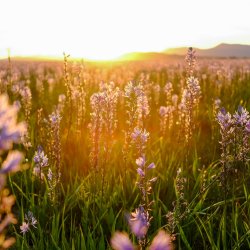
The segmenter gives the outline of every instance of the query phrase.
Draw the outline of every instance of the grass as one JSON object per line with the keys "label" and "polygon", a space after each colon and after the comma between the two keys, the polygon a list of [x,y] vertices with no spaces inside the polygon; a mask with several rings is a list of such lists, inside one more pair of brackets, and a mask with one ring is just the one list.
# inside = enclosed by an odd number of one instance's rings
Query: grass
{"label": "grass", "polygon": [[[135,183],[137,179],[135,150],[131,147],[125,163],[123,156],[124,132],[127,128],[126,122],[127,118],[123,94],[119,97],[117,109],[117,128],[114,132],[113,143],[108,163],[104,165],[105,178],[103,183],[99,170],[92,169],[89,157],[91,146],[89,128],[91,108],[89,102],[91,95],[98,91],[98,85],[101,80],[105,82],[114,81],[121,91],[131,78],[137,82],[141,81],[145,87],[150,106],[150,115],[145,121],[145,128],[151,133],[146,152],[147,163],[154,162],[156,166],[152,175],[159,178],[153,185],[152,221],[148,232],[149,240],[153,238],[159,228],[169,228],[166,216],[169,211],[173,211],[178,196],[176,182],[177,170],[181,168],[184,181],[184,195],[187,205],[182,212],[187,211],[186,215],[179,220],[175,229],[176,239],[174,243],[177,249],[250,249],[250,217],[249,164],[234,163],[238,171],[229,177],[230,188],[225,199],[223,188],[220,184],[221,166],[220,162],[219,127],[214,119],[213,102],[214,98],[220,98],[224,107],[233,112],[240,104],[250,109],[250,72],[239,69],[243,65],[250,67],[250,61],[225,60],[209,61],[201,60],[196,75],[200,81],[202,96],[194,122],[196,128],[189,146],[185,143],[182,128],[183,124],[175,124],[164,136],[160,132],[159,106],[165,105],[165,95],[162,89],[168,80],[173,83],[174,92],[180,96],[185,74],[184,64],[180,62],[181,67],[170,64],[166,66],[164,62],[152,63],[140,62],[106,65],[86,65],[84,71],[79,71],[77,66],[69,62],[68,68],[69,80],[73,89],[80,84],[84,91],[85,112],[80,126],[77,125],[78,108],[84,101],[77,98],[75,104],[65,107],[60,126],[62,170],[61,180],[56,189],[56,202],[52,201],[49,196],[50,190],[47,181],[41,182],[33,176],[33,156],[37,146],[41,144],[48,156],[50,143],[47,125],[38,125],[37,120],[37,110],[43,108],[42,117],[47,118],[57,104],[58,94],[66,94],[66,87],[64,86],[63,63],[23,64],[19,62],[12,62],[13,72],[18,75],[14,83],[21,85],[21,81],[31,89],[32,97],[32,110],[29,124],[32,147],[26,151],[22,146],[18,147],[26,153],[28,169],[9,177],[8,182],[11,191],[16,197],[16,203],[13,211],[18,219],[18,224],[10,227],[8,233],[15,236],[16,242],[12,249],[88,249],[110,249],[110,240],[113,233],[117,230],[130,232],[125,216],[135,209],[140,203],[139,191]],[[32,211],[38,222],[37,228],[32,228],[24,236],[20,232],[20,226],[27,211]],[[12,93],[11,86],[7,86],[7,91],[12,101],[18,99],[20,95]],[[161,86],[158,102],[152,87],[157,84]],[[20,120],[24,119],[24,110],[20,109]],[[176,123],[178,116],[176,112],[173,119]],[[136,244],[136,238],[130,233],[131,238]],[[25,66],[29,66],[29,72],[24,71]],[[50,166],[53,167],[53,161],[49,158]],[[3,77],[3,82],[8,77],[7,73]],[[2,65],[3,69],[7,71],[7,66]]]}

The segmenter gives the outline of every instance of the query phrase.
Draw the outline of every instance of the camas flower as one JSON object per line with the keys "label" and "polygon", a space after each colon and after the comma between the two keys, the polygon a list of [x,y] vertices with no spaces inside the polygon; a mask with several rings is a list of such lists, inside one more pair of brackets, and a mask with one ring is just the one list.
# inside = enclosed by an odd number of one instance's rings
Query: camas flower
{"label": "camas flower", "polygon": [[223,108],[218,112],[217,119],[217,120],[222,130],[224,130],[230,127],[233,123],[232,117],[230,113],[228,112]]}
{"label": "camas flower", "polygon": [[[156,236],[154,238],[151,244],[148,249],[151,250],[173,250],[173,243],[172,243],[170,235],[163,230],[160,230]],[[127,234],[128,233],[120,232],[115,232],[111,239],[111,245],[114,250],[134,250],[135,248],[132,243]]]}
{"label": "camas flower", "polygon": [[37,166],[42,167],[48,166],[48,158],[45,154],[41,146],[39,146],[37,151],[36,151],[33,159]]}
{"label": "camas flower", "polygon": [[250,119],[247,123],[245,128],[246,132],[250,133]]}
{"label": "camas flower", "polygon": [[59,124],[62,118],[59,113],[59,112],[56,111],[54,112],[53,113],[49,115],[49,119],[52,124]]}
{"label": "camas flower", "polygon": [[1,95],[0,98],[0,153],[5,150],[12,148],[12,144],[20,141],[21,137],[25,132],[26,131],[26,127],[24,123],[17,123],[17,116],[18,108],[14,105],[12,106],[8,104],[8,97],[5,95]]}
{"label": "camas flower", "polygon": [[140,156],[137,160],[136,158],[136,163],[139,167],[143,167],[145,164],[145,156],[141,157]]}
{"label": "camas flower", "polygon": [[127,234],[123,232],[115,232],[112,238],[111,239],[111,245],[114,250],[134,250],[134,247]]}
{"label": "camas flower", "polygon": [[137,127],[136,127],[131,135],[133,141],[135,141],[139,140],[143,143],[141,144],[145,144],[147,141],[149,137],[149,134],[145,129],[143,130]]}
{"label": "camas flower", "polygon": [[249,113],[246,109],[241,106],[239,106],[238,109],[233,116],[235,125],[245,126],[248,122],[250,117],[249,114]]}
{"label": "camas flower", "polygon": [[20,226],[21,232],[22,233],[24,234],[29,231],[30,227],[29,229],[29,224],[25,222],[22,222],[24,223]]}
{"label": "camas flower", "polygon": [[172,250],[173,248],[173,246],[171,240],[170,235],[165,232],[166,231],[160,230],[156,236],[154,238],[151,245],[150,244],[149,250]]}
{"label": "camas flower", "polygon": [[148,230],[149,225],[148,216],[149,218],[148,211],[147,213],[141,205],[140,207],[133,212],[132,211],[131,216],[129,220],[129,224],[132,232],[135,234],[138,239],[144,238]]}
{"label": "camas flower", "polygon": [[0,170],[0,174],[6,174],[12,172],[18,172],[16,171],[20,170],[20,162],[21,162],[23,158],[23,154],[18,151],[12,151],[8,153],[7,159],[3,162],[2,167]]}
{"label": "camas flower", "polygon": [[35,217],[34,217],[32,212],[30,211],[29,210],[27,214],[25,214],[24,218],[25,220],[20,227],[21,231],[21,233],[25,234],[27,232],[30,230],[30,226],[34,226],[32,227],[37,228],[36,225],[38,223]]}

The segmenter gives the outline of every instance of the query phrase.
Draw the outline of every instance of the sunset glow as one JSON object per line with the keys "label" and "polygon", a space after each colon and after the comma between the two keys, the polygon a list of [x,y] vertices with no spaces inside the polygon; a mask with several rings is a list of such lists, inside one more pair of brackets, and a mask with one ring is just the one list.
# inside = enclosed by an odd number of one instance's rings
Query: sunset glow
{"label": "sunset glow", "polygon": [[192,45],[202,48],[212,47],[222,42],[250,44],[250,24],[248,18],[250,2],[245,0],[233,1],[224,0],[220,1],[200,1],[196,0],[184,1],[179,0],[175,1],[158,0],[154,1],[131,0],[123,1],[115,0],[99,1],[81,0],[67,1],[55,0],[33,1],[29,0],[21,1],[10,0],[0,2],[0,32],[1,36],[0,43],[0,56],[6,56],[9,47],[13,56],[62,56],[64,51],[74,57],[80,57],[92,59],[112,59],[125,53],[137,51],[161,51],[169,47],[188,46]]}

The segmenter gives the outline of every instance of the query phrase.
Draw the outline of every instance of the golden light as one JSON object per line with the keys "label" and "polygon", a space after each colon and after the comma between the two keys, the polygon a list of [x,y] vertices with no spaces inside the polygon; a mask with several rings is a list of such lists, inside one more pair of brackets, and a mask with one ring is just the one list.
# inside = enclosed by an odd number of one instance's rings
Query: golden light
{"label": "golden light", "polygon": [[213,46],[221,42],[250,43],[250,24],[248,20],[248,13],[250,2],[246,0],[233,1],[223,0],[200,1],[196,0],[185,1],[179,0],[174,1],[162,0],[125,0],[74,0],[70,1],[56,0],[51,1],[47,0],[40,1],[26,0],[22,1],[16,0],[9,0],[0,2],[0,56],[6,56],[9,47],[13,56],[61,56],[64,51],[75,57],[79,57],[91,59],[113,59],[127,52],[160,51],[170,47],[187,46],[195,46],[203,48]]}

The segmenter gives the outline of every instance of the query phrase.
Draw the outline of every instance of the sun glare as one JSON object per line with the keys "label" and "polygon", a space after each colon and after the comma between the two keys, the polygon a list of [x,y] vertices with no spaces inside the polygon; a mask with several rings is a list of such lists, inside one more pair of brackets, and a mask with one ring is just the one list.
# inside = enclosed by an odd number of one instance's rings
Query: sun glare
{"label": "sun glare", "polygon": [[[250,5],[248,1],[240,0],[237,6],[241,6],[241,11],[237,12],[233,3],[225,0],[219,1],[213,0],[206,2],[196,0],[184,1],[178,0],[174,1],[160,0],[153,1],[131,0],[124,1],[114,0],[101,1],[97,0],[82,0],[64,1],[54,0],[34,1],[28,0],[22,1],[10,0],[0,2],[0,56],[6,56],[9,47],[13,56],[61,56],[64,51],[74,57],[86,58],[94,60],[101,60],[114,59],[126,53],[132,52],[155,51],[161,51],[170,47],[191,46],[207,48],[222,42],[250,43],[248,12]],[[221,19],[221,11],[226,4],[227,10]]]}

